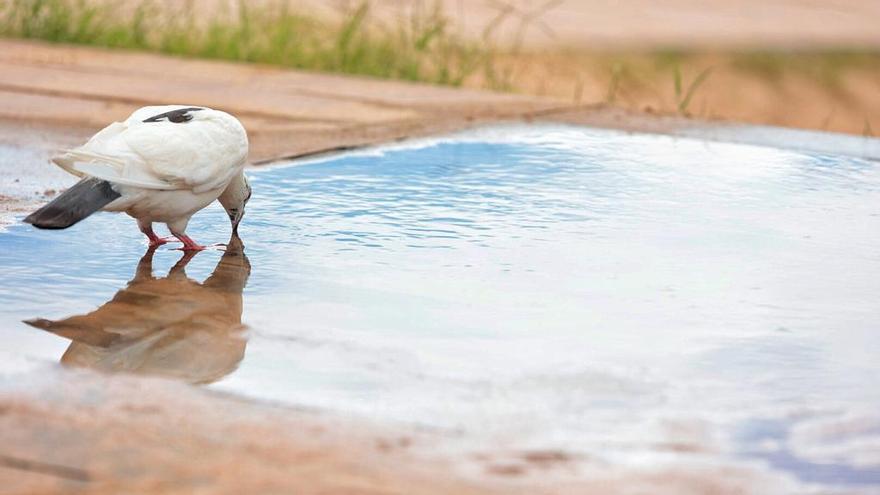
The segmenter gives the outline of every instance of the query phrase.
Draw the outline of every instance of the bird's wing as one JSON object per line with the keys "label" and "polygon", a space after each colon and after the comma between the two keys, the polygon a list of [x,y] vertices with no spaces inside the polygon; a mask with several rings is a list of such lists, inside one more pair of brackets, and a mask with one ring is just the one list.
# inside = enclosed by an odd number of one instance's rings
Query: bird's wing
{"label": "bird's wing", "polygon": [[112,183],[158,190],[178,189],[175,185],[162,180],[151,173],[146,163],[125,141],[121,136],[128,131],[128,126],[117,121],[98,133],[82,146],[65,151],[51,160],[69,173],[82,177],[96,177]]}
{"label": "bird's wing", "polygon": [[158,122],[144,123],[138,121],[112,124],[97,134],[83,146],[66,152],[52,161],[75,175],[97,177],[113,183],[151,189],[167,190],[190,189],[197,193],[217,188],[228,182],[243,167],[244,159],[234,143],[223,143],[223,132],[210,122],[196,121],[185,123]]}
{"label": "bird's wing", "polygon": [[229,134],[216,122],[195,120],[184,124],[163,122],[135,125],[126,130],[121,136],[127,144],[144,162],[153,176],[164,182],[199,193],[223,186],[243,167],[245,157],[238,142],[228,142]]}

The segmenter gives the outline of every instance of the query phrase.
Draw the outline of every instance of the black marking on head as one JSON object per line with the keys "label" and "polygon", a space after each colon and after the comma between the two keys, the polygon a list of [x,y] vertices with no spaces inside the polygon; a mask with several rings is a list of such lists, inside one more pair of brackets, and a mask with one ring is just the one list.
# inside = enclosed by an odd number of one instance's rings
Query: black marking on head
{"label": "black marking on head", "polygon": [[194,107],[189,107],[171,111],[156,115],[142,121],[145,123],[159,122],[163,119],[167,118],[169,122],[176,123],[184,123],[193,119],[193,116],[187,112],[192,112],[204,110],[204,108]]}

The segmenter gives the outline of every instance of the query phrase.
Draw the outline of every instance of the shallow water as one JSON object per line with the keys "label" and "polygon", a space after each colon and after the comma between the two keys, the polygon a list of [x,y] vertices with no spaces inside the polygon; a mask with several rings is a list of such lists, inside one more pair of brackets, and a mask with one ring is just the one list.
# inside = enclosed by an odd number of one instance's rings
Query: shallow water
{"label": "shallow water", "polygon": [[[250,397],[422,425],[477,440],[471,445],[563,450],[613,465],[648,465],[684,459],[693,465],[745,463],[805,486],[845,485],[869,490],[880,487],[880,249],[880,166],[875,162],[762,148],[568,127],[514,127],[493,129],[250,173],[255,193],[240,232],[248,256],[221,259],[222,251],[202,252],[165,278],[182,255],[163,246],[152,257],[155,280],[146,290],[135,274],[146,246],[130,218],[104,213],[64,232],[47,232],[16,225],[0,235],[0,326],[2,373],[11,374],[59,361],[102,369],[163,374]],[[189,234],[203,242],[225,242],[229,221],[214,207],[193,219]],[[169,311],[175,291],[191,294],[182,311]],[[137,322],[118,320],[133,303]],[[21,322],[41,318],[47,332]],[[219,273],[226,285],[200,283]]]}

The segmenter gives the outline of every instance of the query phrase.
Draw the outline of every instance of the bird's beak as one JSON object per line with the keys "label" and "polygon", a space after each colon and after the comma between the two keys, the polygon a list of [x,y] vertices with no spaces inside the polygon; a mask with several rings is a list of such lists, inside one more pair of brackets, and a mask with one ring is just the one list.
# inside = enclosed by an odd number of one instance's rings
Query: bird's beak
{"label": "bird's beak", "polygon": [[234,215],[230,215],[230,219],[232,224],[232,231],[235,236],[238,232],[238,227],[243,217],[245,212],[244,207],[241,207]]}

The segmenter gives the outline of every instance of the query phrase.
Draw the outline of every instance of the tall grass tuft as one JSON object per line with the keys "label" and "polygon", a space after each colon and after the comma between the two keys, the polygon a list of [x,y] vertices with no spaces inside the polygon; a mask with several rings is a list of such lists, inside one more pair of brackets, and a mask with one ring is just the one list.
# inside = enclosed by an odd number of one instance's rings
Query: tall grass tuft
{"label": "tall grass tuft", "polygon": [[225,5],[206,16],[195,14],[192,2],[184,2],[179,8],[150,0],[127,1],[91,0],[9,0],[0,3],[0,36],[36,39],[58,42],[154,51],[175,55],[255,62],[312,70],[344,73],[458,86],[473,75],[491,70],[493,51],[487,44],[467,41],[454,33],[439,4],[430,9],[414,9],[392,26],[382,25],[370,17],[370,2],[364,1],[342,12],[341,20],[332,22],[292,10],[285,0],[253,5],[244,0]]}

